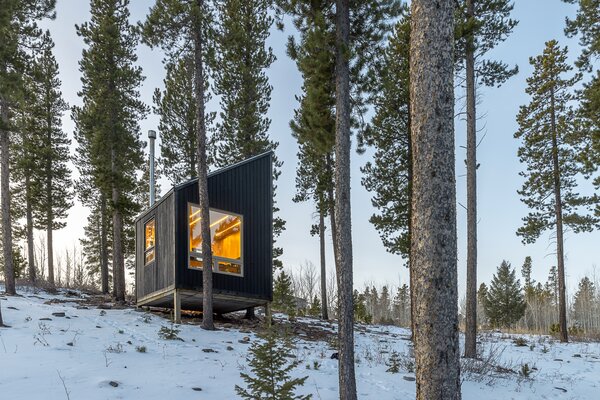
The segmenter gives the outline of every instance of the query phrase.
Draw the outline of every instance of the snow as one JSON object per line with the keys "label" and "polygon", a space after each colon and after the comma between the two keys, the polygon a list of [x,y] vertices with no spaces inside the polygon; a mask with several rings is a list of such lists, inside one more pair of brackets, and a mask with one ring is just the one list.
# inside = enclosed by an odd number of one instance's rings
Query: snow
{"label": "snow", "polygon": [[[4,322],[12,328],[0,329],[0,392],[5,399],[162,399],[236,399],[234,386],[244,384],[239,375],[241,370],[248,372],[245,359],[249,345],[243,339],[258,340],[255,334],[235,328],[230,328],[209,332],[190,324],[175,325],[182,340],[162,340],[158,334],[161,327],[173,327],[167,319],[130,308],[101,310],[91,306],[87,309],[78,309],[74,299],[63,294],[53,295],[22,290],[19,297],[1,297]],[[499,355],[498,363],[517,371],[526,363],[534,370],[529,380],[516,373],[499,374],[494,378],[476,376],[462,383],[463,400],[552,399],[600,399],[600,343],[579,343],[561,344],[548,337],[528,335],[506,335],[494,333],[482,335],[484,354],[494,351]],[[404,370],[397,374],[388,373],[386,363],[392,350],[404,355],[409,354],[408,331],[402,328],[382,326],[358,326],[356,335],[357,381],[359,397],[363,399],[389,400],[415,398],[414,374]],[[299,339],[296,346],[296,355],[301,362],[294,376],[308,376],[305,385],[297,392],[305,394],[312,393],[314,399],[338,399],[337,360],[329,358],[334,351],[327,342]],[[525,337],[529,346],[517,347],[513,342],[514,336]],[[300,319],[307,326],[321,324],[315,320]],[[146,346],[145,354],[135,350],[140,346]],[[55,312],[64,312],[66,317],[52,316]],[[319,369],[313,369],[314,362],[320,363]],[[202,352],[211,349],[217,352]]]}

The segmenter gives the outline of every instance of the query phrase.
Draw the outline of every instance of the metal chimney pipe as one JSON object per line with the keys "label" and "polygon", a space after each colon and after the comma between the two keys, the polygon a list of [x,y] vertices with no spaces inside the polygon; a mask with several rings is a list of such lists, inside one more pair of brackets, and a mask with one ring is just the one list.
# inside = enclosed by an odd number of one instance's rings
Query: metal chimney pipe
{"label": "metal chimney pipe", "polygon": [[148,131],[149,143],[149,151],[150,173],[149,186],[150,206],[152,206],[155,202],[155,145],[156,133],[153,129]]}

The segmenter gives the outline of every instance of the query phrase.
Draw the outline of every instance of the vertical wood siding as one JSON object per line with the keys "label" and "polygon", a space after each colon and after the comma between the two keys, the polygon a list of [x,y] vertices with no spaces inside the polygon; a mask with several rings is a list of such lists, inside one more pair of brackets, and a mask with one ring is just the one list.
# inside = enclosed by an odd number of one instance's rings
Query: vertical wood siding
{"label": "vertical wood siding", "polygon": [[[208,184],[210,207],[243,215],[243,243],[244,277],[213,273],[213,289],[220,293],[272,300],[272,184],[272,157],[270,152],[246,162],[211,174],[208,179]],[[188,202],[198,203],[198,186],[193,182],[175,189],[177,250],[176,269],[176,283],[178,288],[196,290],[202,290],[202,271],[188,269],[188,239],[187,212]]]}

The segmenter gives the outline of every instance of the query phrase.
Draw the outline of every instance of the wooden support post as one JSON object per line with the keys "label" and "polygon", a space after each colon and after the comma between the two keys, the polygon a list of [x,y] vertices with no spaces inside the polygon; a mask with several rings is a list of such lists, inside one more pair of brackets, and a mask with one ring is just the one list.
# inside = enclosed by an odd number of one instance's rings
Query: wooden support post
{"label": "wooden support post", "polygon": [[181,323],[181,296],[178,290],[176,288],[174,291],[174,323]]}
{"label": "wooden support post", "polygon": [[272,316],[271,303],[269,302],[268,301],[265,305],[265,322],[267,327],[271,327],[272,323]]}

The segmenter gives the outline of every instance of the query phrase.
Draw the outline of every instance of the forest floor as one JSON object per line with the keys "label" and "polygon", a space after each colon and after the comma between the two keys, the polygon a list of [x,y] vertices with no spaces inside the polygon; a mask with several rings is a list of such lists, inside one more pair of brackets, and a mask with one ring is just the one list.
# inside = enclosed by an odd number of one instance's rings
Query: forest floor
{"label": "forest floor", "polygon": [[[172,325],[166,314],[148,312],[129,307],[114,307],[108,299],[67,291],[52,294],[21,287],[17,297],[1,296],[4,321],[10,328],[0,328],[0,391],[3,399],[91,400],[98,399],[236,399],[235,385],[244,385],[239,372],[248,372],[246,357],[250,344],[257,339],[260,323],[243,320],[240,315],[218,321],[216,331],[203,331],[194,316],[185,318],[182,325]],[[463,360],[462,394],[464,400],[555,399],[600,399],[600,343],[560,343],[548,336],[486,333],[481,335],[482,361],[470,363]],[[359,398],[365,399],[390,400],[415,398],[415,385],[408,330],[392,326],[356,325],[356,372]],[[284,315],[275,314],[275,326],[293,331],[296,341],[295,356],[300,363],[292,375],[309,377],[298,393],[313,394],[313,399],[338,399],[337,359],[332,359],[336,325],[309,318],[299,318],[291,324]],[[400,373],[387,372],[392,352],[398,353]],[[179,340],[167,340],[158,336],[162,327],[167,330],[176,329]]]}

